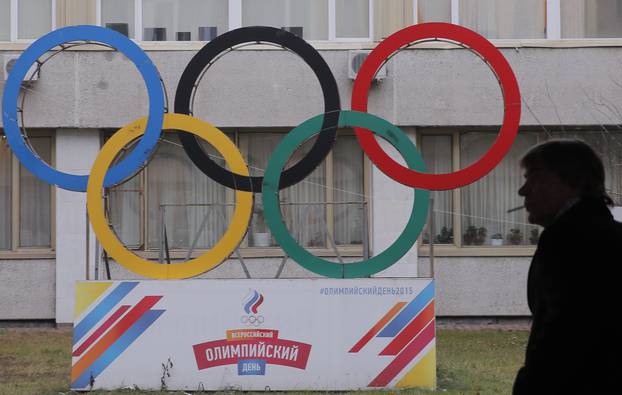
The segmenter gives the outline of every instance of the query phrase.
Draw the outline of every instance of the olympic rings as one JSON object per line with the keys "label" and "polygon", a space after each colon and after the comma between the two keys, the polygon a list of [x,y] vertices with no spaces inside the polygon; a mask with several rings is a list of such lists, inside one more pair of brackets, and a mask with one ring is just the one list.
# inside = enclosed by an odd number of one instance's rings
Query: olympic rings
{"label": "olympic rings", "polygon": [[242,316],[240,321],[242,322],[240,323],[246,324],[250,326],[258,326],[264,322],[264,318],[262,315],[254,316],[256,315],[251,315],[249,316]]}
{"label": "olympic rings", "polygon": [[461,187],[476,181],[488,173],[500,162],[510,149],[517,134],[520,120],[521,106],[519,87],[511,67],[498,49],[482,36],[464,27],[446,23],[425,23],[407,27],[391,35],[377,45],[368,56],[358,72],[352,91],[352,110],[367,112],[367,98],[373,76],[386,60],[402,47],[411,43],[428,39],[446,39],[463,44],[483,58],[495,74],[500,83],[505,104],[503,124],[496,140],[488,152],[476,162],[465,168],[452,173],[440,174],[426,174],[405,167],[396,162],[385,153],[370,132],[359,128],[355,129],[357,138],[361,146],[372,162],[389,177],[405,185],[434,190],[443,190]]}
{"label": "olympic rings", "polygon": [[[179,81],[175,98],[175,113],[190,114],[190,106],[195,85],[207,67],[222,53],[236,45],[252,42],[266,42],[276,44],[288,49],[300,56],[311,68],[320,82],[325,104],[325,116],[320,135],[306,156],[293,166],[284,172],[279,187],[281,189],[296,184],[310,174],[332,149],[336,138],[336,130],[340,107],[340,99],[336,81],[329,67],[319,53],[303,39],[285,30],[263,26],[255,26],[236,29],[225,33],[208,42],[191,60],[184,71]],[[255,192],[262,192],[262,177],[244,177],[222,168],[205,154],[194,136],[182,133],[180,139],[187,154],[196,166],[205,174],[221,184],[233,189]]]}
{"label": "olympic rings", "polygon": [[[9,143],[20,162],[40,179],[65,189],[87,192],[87,209],[92,226],[102,246],[117,262],[137,274],[156,279],[175,279],[192,277],[214,268],[227,258],[242,240],[247,230],[253,207],[253,192],[263,192],[265,219],[273,235],[285,252],[299,264],[314,273],[335,278],[351,278],[368,276],[385,269],[401,258],[414,244],[425,223],[430,189],[437,190],[455,188],[474,182],[495,167],[509,150],[517,134],[521,108],[520,93],[512,69],[501,53],[483,37],[463,27],[445,23],[427,23],[409,27],[399,31],[380,43],[369,55],[359,71],[352,93],[352,108],[359,111],[341,111],[339,95],[335,78],[319,53],[301,38],[280,29],[269,27],[248,27],[230,31],[211,41],[194,56],[181,76],[175,97],[175,108],[178,114],[164,114],[164,97],[158,72],[145,53],[133,42],[115,31],[95,26],[66,27],[49,33],[37,40],[20,56],[9,76],[3,95],[3,121]],[[440,38],[463,44],[483,58],[498,78],[505,102],[503,124],[494,145],[479,161],[457,172],[444,174],[427,174],[422,158],[411,141],[399,128],[380,118],[366,113],[368,92],[374,75],[378,68],[401,47],[410,43]],[[51,48],[66,42],[86,40],[108,44],[125,54],[138,68],[147,86],[149,97],[149,115],[121,128],[104,146],[94,163],[90,176],[77,176],[58,171],[41,161],[27,146],[17,123],[17,104],[21,83],[30,65]],[[353,126],[363,149],[377,166],[387,175],[400,183],[416,188],[413,207],[405,229],[388,249],[370,259],[342,265],[316,257],[300,246],[289,233],[281,217],[278,196],[279,190],[297,183],[313,171],[331,150],[335,142],[337,127]],[[217,182],[235,190],[236,206],[228,229],[220,240],[211,250],[190,261],[166,265],[145,260],[127,250],[108,226],[101,200],[102,187],[116,184],[132,174],[148,159],[163,129],[181,129],[180,136],[184,149],[197,167]],[[242,156],[230,139],[215,127],[189,115],[195,85],[205,71],[221,54],[237,45],[251,42],[266,42],[281,45],[299,55],[311,68],[320,82],[324,98],[325,111],[294,128],[279,144],[269,161],[264,177],[251,177]],[[286,162],[299,145],[317,134],[318,138],[305,158],[283,173]],[[200,147],[197,137],[204,139],[218,150],[225,159],[231,171],[224,169],[211,160]],[[378,134],[394,146],[404,158],[408,167],[398,164],[381,149],[372,132]],[[128,143],[139,138],[140,142],[119,164],[109,168],[118,152]],[[257,315],[254,320],[250,325],[258,325],[264,320]]]}
{"label": "olympic rings", "polygon": [[[87,188],[87,208],[90,221],[99,241],[104,248],[117,262],[133,272],[150,278],[161,279],[176,279],[192,277],[212,269],[217,266],[230,255],[245,236],[252,212],[253,194],[245,191],[236,191],[236,207],[229,227],[219,242],[208,251],[195,259],[183,263],[167,264],[160,264],[143,259],[127,250],[108,226],[101,200],[102,185],[105,173],[117,154],[126,144],[143,135],[145,127],[145,117],[127,125],[114,134],[103,147],[93,165]],[[240,153],[230,139],[222,132],[208,123],[183,114],[165,114],[163,128],[182,130],[198,136],[204,139],[218,150],[232,170],[244,175],[248,175],[248,169]]]}
{"label": "olympic rings", "polygon": [[29,46],[16,61],[6,82],[3,95],[2,116],[7,140],[17,158],[29,171],[42,180],[68,190],[83,192],[86,191],[88,175],[73,175],[56,170],[40,159],[28,146],[25,141],[17,122],[17,104],[21,83],[29,68],[38,58],[54,47],[72,41],[95,41],[107,44],[117,49],[136,65],[144,80],[149,95],[149,114],[143,138],[131,152],[118,164],[112,167],[106,175],[104,186],[110,186],[116,184],[132,174],[148,159],[159,139],[164,113],[164,96],[158,71],[147,55],[132,41],[118,32],[97,26],[69,26],[51,32],[38,39]]}
{"label": "olympic rings", "polygon": [[[425,224],[429,201],[429,191],[416,188],[412,212],[405,228],[399,237],[388,249],[369,259],[354,263],[338,264],[320,258],[310,253],[297,243],[288,231],[286,225],[282,220],[279,206],[278,191],[279,180],[282,169],[291,155],[301,143],[318,133],[323,121],[321,114],[304,122],[289,133],[280,143],[271,157],[264,175],[263,190],[263,198],[265,218],[273,236],[288,255],[303,267],[317,274],[333,278],[350,278],[365,277],[385,269],[399,260],[414,244]],[[341,111],[338,127],[356,126],[368,128],[386,139],[401,153],[409,167],[422,171],[426,170],[422,158],[409,138],[396,126],[387,121],[370,114],[351,111]]]}

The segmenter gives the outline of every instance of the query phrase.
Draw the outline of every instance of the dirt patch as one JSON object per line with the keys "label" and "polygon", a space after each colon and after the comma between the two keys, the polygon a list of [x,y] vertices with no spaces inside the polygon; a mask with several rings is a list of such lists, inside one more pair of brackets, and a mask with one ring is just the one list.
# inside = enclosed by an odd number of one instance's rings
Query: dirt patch
{"label": "dirt patch", "polygon": [[440,329],[446,329],[472,331],[489,330],[523,331],[529,331],[531,327],[531,319],[527,317],[510,317],[506,318],[490,317],[437,317],[437,327]]}

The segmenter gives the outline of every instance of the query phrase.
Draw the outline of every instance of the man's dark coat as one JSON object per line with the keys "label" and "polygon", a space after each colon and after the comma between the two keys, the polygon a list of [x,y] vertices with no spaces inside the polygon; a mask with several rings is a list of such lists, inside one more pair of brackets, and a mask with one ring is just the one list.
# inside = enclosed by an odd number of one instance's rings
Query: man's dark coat
{"label": "man's dark coat", "polygon": [[609,209],[600,199],[584,198],[566,211],[542,232],[528,275],[528,304],[533,316],[532,328],[527,346],[525,364],[518,373],[514,386],[514,394],[622,394],[622,277],[622,224],[614,221]]}

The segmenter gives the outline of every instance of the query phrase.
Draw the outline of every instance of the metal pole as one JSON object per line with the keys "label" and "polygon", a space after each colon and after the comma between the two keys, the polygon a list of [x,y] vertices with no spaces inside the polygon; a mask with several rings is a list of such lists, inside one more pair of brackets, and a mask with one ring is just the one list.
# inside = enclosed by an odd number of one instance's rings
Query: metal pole
{"label": "metal pole", "polygon": [[186,256],[186,260],[189,260],[194,249],[195,249],[196,245],[198,242],[199,237],[204,228],[211,213],[211,208],[208,207],[208,210],[203,219],[199,227]]}
{"label": "metal pole", "polygon": [[85,206],[86,216],[85,214],[86,222],[86,249],[85,247],[86,253],[86,280],[90,280],[90,272],[89,268],[90,264],[90,251],[89,246],[90,242],[89,221],[88,212]]}
{"label": "metal pole", "polygon": [[164,208],[161,204],[159,207],[159,224],[160,228],[158,234],[159,234],[158,238],[159,244],[159,256],[158,260],[160,264],[164,262],[164,257],[163,253],[164,249]]}
{"label": "metal pole", "polygon": [[[104,207],[106,216],[108,219],[108,225],[112,227],[112,225],[109,220],[110,219],[109,198],[109,194],[104,189]],[[111,280],[111,275],[109,261],[107,253],[105,250],[103,250],[104,258],[106,273],[107,280]]]}
{"label": "metal pole", "polygon": [[336,244],[332,235],[329,230],[326,222],[323,216],[321,216],[321,219],[324,225],[325,232],[333,250],[337,256],[339,263],[343,265],[344,263],[343,259],[338,250]]}
{"label": "metal pole", "polygon": [[251,277],[250,273],[244,261],[241,253],[238,246],[237,246],[235,250],[239,260],[247,279],[250,279]]}
{"label": "metal pole", "polygon": [[169,249],[168,241],[167,236],[166,228],[164,226],[164,245],[166,257],[166,261],[168,265],[169,264],[171,263]]}
{"label": "metal pole", "polygon": [[430,267],[430,277],[434,279],[435,275],[434,256],[434,237],[435,231],[434,214],[433,216],[434,210],[434,199],[430,197],[430,220],[429,235],[430,251],[429,255]]}
{"label": "metal pole", "polygon": [[[276,273],[275,278],[276,279],[280,278],[281,275],[285,265],[289,257],[285,251],[283,251],[284,255],[280,265],[279,266]],[[297,226],[299,227],[296,230],[296,241],[300,243],[301,238],[302,240],[301,230],[301,226]],[[301,213],[304,212],[308,211],[308,206],[304,205],[306,206],[303,206],[301,211],[297,211],[296,214],[297,215],[299,220],[298,223],[302,222],[300,221]],[[290,205],[296,205],[294,204],[287,204]]]}
{"label": "metal pole", "polygon": [[366,201],[362,202],[363,214],[363,252],[364,260],[368,260],[370,255],[369,244],[368,214],[367,210],[368,210]]}
{"label": "metal pole", "polygon": [[100,245],[97,239],[95,241],[95,280],[99,280],[99,275],[100,257]]}
{"label": "metal pole", "polygon": [[280,278],[286,262],[288,258],[288,256],[284,251],[284,256],[280,265],[275,276],[275,280],[276,279]]}
{"label": "metal pole", "polygon": [[110,271],[109,262],[108,256],[106,251],[104,249],[105,270],[106,269],[107,280],[109,280],[111,279],[111,275]]}

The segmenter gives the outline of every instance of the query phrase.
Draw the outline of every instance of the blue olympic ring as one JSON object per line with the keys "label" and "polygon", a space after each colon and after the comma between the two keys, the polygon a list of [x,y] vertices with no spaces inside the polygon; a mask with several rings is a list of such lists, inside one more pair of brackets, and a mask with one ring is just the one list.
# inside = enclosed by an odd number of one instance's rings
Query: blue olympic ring
{"label": "blue olympic ring", "polygon": [[68,190],[86,192],[88,175],[73,175],[56,170],[40,159],[30,148],[25,141],[17,121],[17,104],[22,81],[31,66],[41,56],[58,45],[74,41],[92,41],[107,44],[124,54],[137,68],[146,84],[149,100],[149,114],[144,135],[134,149],[119,163],[109,169],[105,177],[104,186],[108,187],[118,183],[134,173],[149,157],[156,145],[161,134],[164,112],[164,95],[158,71],[148,56],[137,44],[118,32],[98,26],[84,26],[68,26],[51,32],[34,41],[16,61],[10,73],[4,89],[2,108],[2,118],[9,145],[21,163],[31,172],[42,180]]}

